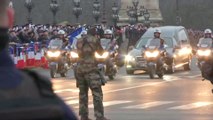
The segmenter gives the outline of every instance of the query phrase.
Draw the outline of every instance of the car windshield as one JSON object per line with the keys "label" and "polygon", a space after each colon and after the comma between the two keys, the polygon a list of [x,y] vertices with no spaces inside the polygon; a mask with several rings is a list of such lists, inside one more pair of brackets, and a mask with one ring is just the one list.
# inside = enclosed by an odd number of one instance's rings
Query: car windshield
{"label": "car windshield", "polygon": [[58,49],[62,47],[63,43],[63,41],[61,40],[51,40],[49,46],[51,49]]}
{"label": "car windshield", "polygon": [[206,39],[201,39],[199,42],[200,47],[205,48],[207,48],[212,47],[213,41],[212,43],[212,39],[208,38],[204,38]]}
{"label": "car windshield", "polygon": [[[136,48],[137,49],[141,49],[144,47],[142,46],[146,46],[148,43],[149,45],[149,42],[154,38],[146,37],[148,38],[143,38],[137,43]],[[165,41],[165,45],[166,45],[170,48],[174,47],[173,46],[173,39],[168,37],[163,37],[162,39],[166,40]]]}
{"label": "car windshield", "polygon": [[147,44],[149,46],[160,47],[160,39],[150,39]]}

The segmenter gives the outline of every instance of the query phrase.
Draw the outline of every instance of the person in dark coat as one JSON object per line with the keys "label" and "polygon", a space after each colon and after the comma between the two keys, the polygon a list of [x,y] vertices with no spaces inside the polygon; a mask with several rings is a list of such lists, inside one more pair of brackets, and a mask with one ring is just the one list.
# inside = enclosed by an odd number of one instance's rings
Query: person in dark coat
{"label": "person in dark coat", "polygon": [[[9,0],[1,0],[0,3],[0,82],[1,100],[4,99],[8,99],[3,97],[6,96],[2,93],[9,91],[10,91],[15,93],[18,87],[27,87],[22,84],[24,81],[24,77],[23,77],[21,72],[15,67],[13,62],[8,52],[7,48],[9,41],[8,29],[11,22],[7,22],[10,21],[14,21],[10,19],[14,18],[12,17],[7,17],[9,16],[13,16],[11,8],[10,9],[8,8]],[[61,100],[60,103],[61,108],[63,111],[64,118],[67,120],[77,120],[77,118],[72,110]],[[33,81],[32,79],[30,80],[29,78],[29,81],[32,81],[31,83],[33,83]],[[26,94],[30,92],[26,90]]]}

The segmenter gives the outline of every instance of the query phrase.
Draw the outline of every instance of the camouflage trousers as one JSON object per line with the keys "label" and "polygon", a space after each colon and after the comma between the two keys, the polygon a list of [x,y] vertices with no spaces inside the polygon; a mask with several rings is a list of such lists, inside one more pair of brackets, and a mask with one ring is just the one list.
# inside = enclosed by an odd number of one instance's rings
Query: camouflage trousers
{"label": "camouflage trousers", "polygon": [[101,79],[99,74],[94,72],[95,73],[82,74],[78,74],[77,72],[76,76],[78,81],[78,86],[80,90],[79,95],[79,115],[82,117],[87,117],[89,115],[88,102],[88,93],[89,87],[91,91],[93,96],[93,101],[95,117],[98,118],[103,118],[104,116],[103,99],[102,86],[101,82],[100,78]]}

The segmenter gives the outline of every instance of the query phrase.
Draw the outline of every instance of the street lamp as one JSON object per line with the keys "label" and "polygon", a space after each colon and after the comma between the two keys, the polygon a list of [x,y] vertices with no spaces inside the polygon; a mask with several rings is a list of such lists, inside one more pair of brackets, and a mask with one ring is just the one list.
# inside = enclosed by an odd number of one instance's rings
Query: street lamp
{"label": "street lamp", "polygon": [[82,13],[82,8],[80,6],[80,0],[73,0],[74,5],[73,12],[74,16],[75,14],[76,20],[78,22],[79,17]]}
{"label": "street lamp", "polygon": [[100,10],[100,6],[101,6],[99,1],[97,0],[93,3],[93,9],[94,7],[93,14],[93,15],[95,19],[96,23],[97,23],[99,19],[101,14]]}
{"label": "street lamp", "polygon": [[176,24],[179,25],[181,24],[181,20],[182,21],[180,16],[176,16]]}
{"label": "street lamp", "polygon": [[182,21],[181,20],[181,16],[179,14],[179,2],[180,1],[176,0],[176,24],[179,25],[180,25]]}
{"label": "street lamp", "polygon": [[56,22],[56,15],[59,9],[59,5],[57,1],[58,0],[52,0],[50,4],[50,10],[52,11],[53,15],[53,23],[55,26]]}
{"label": "street lamp", "polygon": [[145,10],[144,6],[140,6],[139,8],[139,0],[132,0],[132,2],[133,6],[129,7],[128,5],[127,10],[127,15],[129,16],[129,20],[131,24],[137,23],[138,22],[138,18],[143,16],[146,9]]}
{"label": "street lamp", "polygon": [[112,14],[113,12],[112,16],[115,27],[117,24],[118,19],[119,21],[119,14],[118,16],[119,10],[118,6],[115,2],[112,8]]}
{"label": "street lamp", "polygon": [[106,0],[103,0],[103,10],[102,21],[103,27],[106,27],[107,20],[106,19]]}
{"label": "street lamp", "polygon": [[150,17],[150,14],[147,9],[145,9],[144,14],[145,23],[149,26],[150,26],[150,19],[149,21]]}
{"label": "street lamp", "polygon": [[139,0],[132,0],[133,5],[136,9],[137,8],[139,4]]}
{"label": "street lamp", "polygon": [[31,13],[33,8],[34,8],[34,2],[33,4],[32,0],[25,0],[25,7],[27,8],[28,12],[28,23],[32,23]]}

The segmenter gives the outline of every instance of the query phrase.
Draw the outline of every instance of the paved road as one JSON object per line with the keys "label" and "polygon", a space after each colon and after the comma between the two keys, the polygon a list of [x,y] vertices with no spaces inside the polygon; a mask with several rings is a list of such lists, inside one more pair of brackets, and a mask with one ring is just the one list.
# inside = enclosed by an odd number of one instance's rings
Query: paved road
{"label": "paved road", "polygon": [[[211,92],[212,86],[209,81],[202,81],[199,70],[193,64],[192,70],[188,71],[178,70],[175,74],[171,75],[167,75],[162,79],[154,79],[150,80],[148,76],[140,73],[139,71],[136,75],[126,75],[124,68],[120,69],[117,78],[113,81],[109,81],[107,85],[103,87],[104,95],[104,103],[106,116],[113,120],[212,120],[213,114],[213,96]],[[61,78],[53,79],[54,86],[55,92],[65,100],[68,105],[70,105],[78,114],[78,90],[71,70],[68,78],[65,79]],[[90,93],[90,117],[93,118],[93,111],[92,98]],[[43,74],[48,76],[48,71],[44,70],[39,70],[39,72]]]}

